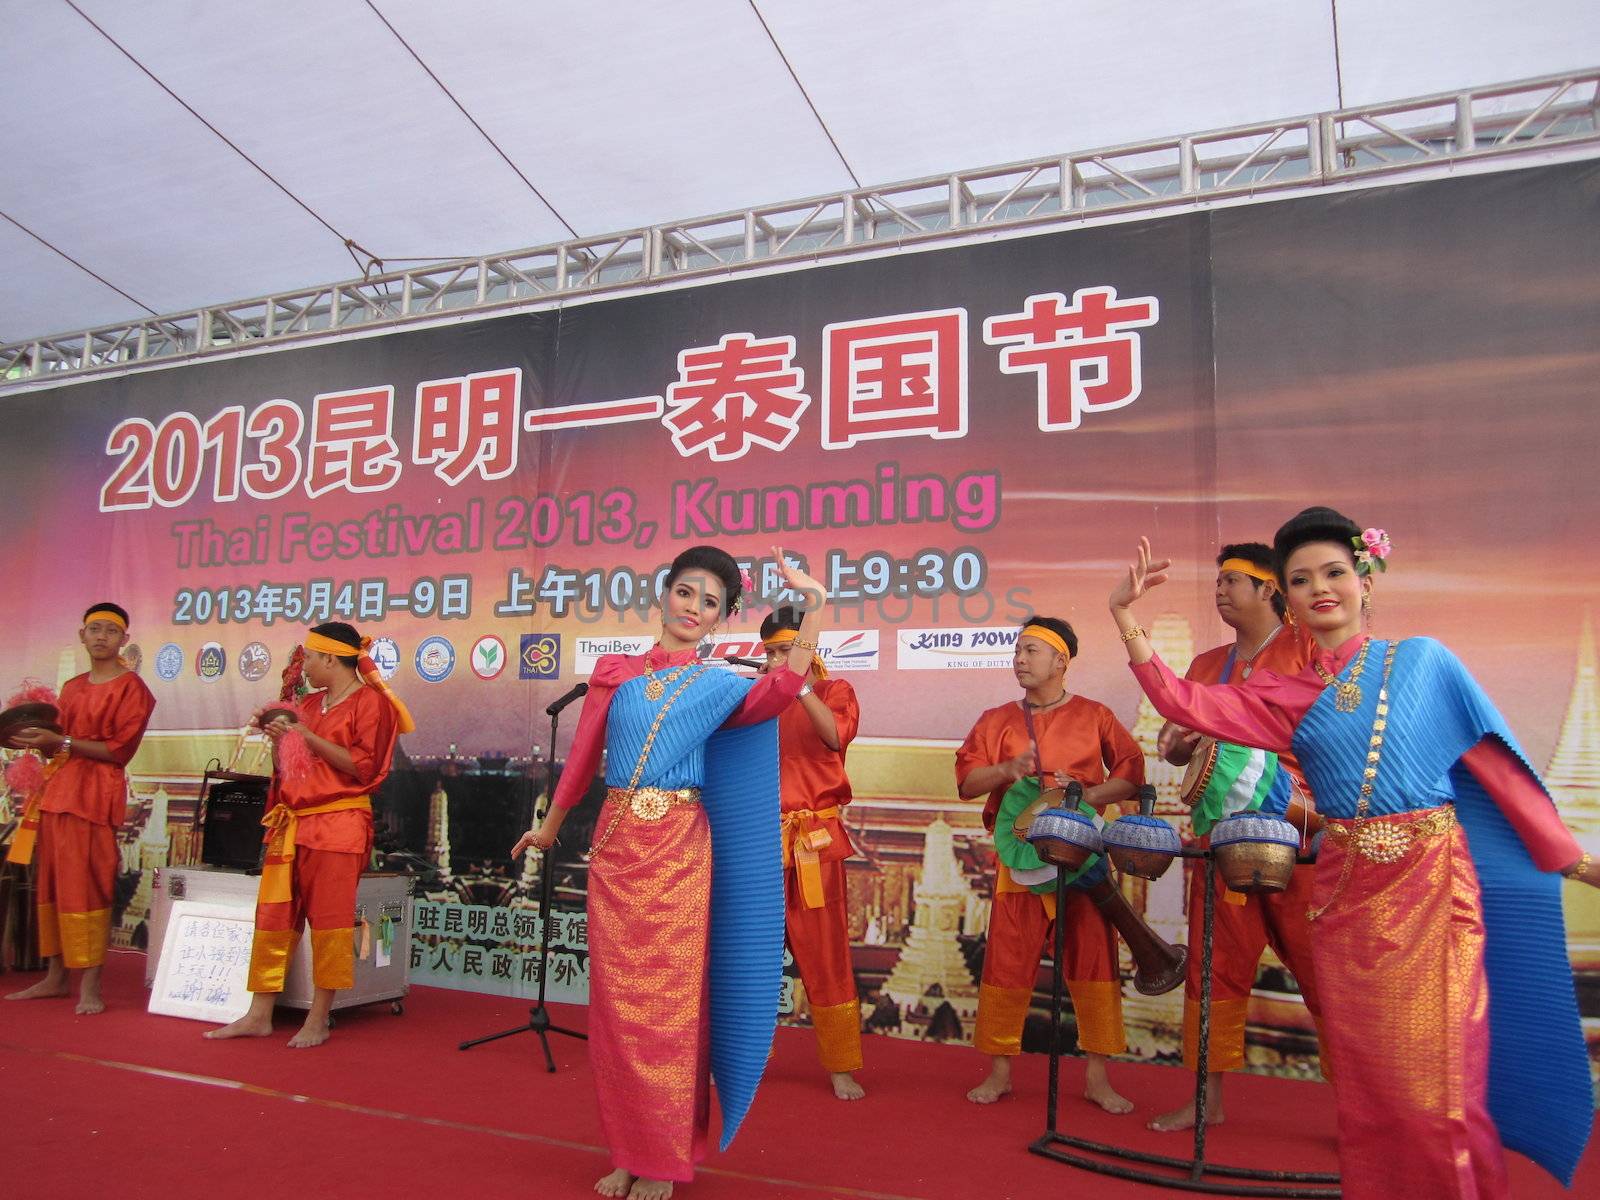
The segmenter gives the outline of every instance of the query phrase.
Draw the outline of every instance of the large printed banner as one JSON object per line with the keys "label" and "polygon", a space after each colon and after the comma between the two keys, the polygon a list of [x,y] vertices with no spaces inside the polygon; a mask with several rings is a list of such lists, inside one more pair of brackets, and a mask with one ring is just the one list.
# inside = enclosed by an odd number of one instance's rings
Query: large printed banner
{"label": "large printed banner", "polygon": [[[1068,687],[1108,703],[1152,751],[1157,719],[1139,700],[1103,603],[1140,533],[1178,566],[1143,615],[1173,666],[1227,637],[1210,600],[1220,543],[1261,539],[1306,503],[1329,503],[1393,535],[1396,555],[1375,596],[1380,634],[1435,634],[1457,649],[1503,707],[1585,843],[1600,851],[1600,721],[1588,611],[1600,574],[1591,546],[1600,515],[1595,402],[1600,370],[1600,165],[1588,162],[1254,205],[841,264],[82,383],[5,399],[0,488],[8,562],[0,598],[0,686],[72,674],[78,614],[97,599],[129,608],[142,672],[158,698],[154,729],[134,767],[118,938],[140,944],[151,864],[191,853],[194,798],[208,759],[259,764],[260,745],[245,728],[307,624],[343,619],[376,638],[373,655],[418,718],[378,804],[380,864],[418,877],[416,980],[528,996],[542,969],[532,914],[541,864],[506,857],[568,739],[542,712],[606,654],[650,645],[665,564],[689,544],[722,544],[753,572],[761,599],[703,648],[714,659],[759,657],[758,621],[781,594],[775,547],[824,580],[832,597],[822,655],[862,698],[862,737],[852,752],[851,928],[865,1016],[872,1028],[926,1037],[970,1037],[993,857],[973,806],[955,796],[952,749],[982,710],[1017,694],[1009,664],[1019,622],[1035,611],[1070,619],[1083,641]],[[1292,978],[1268,955],[1251,1015],[1252,1061],[1263,1070],[1306,1071],[1314,1041]],[[565,999],[584,995],[583,855],[555,864],[558,920],[547,982]],[[1600,1022],[1600,905],[1573,895],[1570,932],[1588,1019]],[[1175,1054],[1179,1001],[1129,998],[1130,1039],[1145,1056]],[[1130,893],[1162,935],[1185,941],[1184,893],[1177,873]],[[1151,760],[1164,811],[1182,824],[1175,777]],[[585,846],[592,803],[567,828]]]}

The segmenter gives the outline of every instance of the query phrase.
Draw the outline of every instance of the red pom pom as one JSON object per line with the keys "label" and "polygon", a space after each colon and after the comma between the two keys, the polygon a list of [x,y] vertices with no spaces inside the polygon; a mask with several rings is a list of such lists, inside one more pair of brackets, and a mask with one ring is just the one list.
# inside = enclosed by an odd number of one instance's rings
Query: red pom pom
{"label": "red pom pom", "polygon": [[291,729],[283,734],[278,743],[277,752],[277,769],[281,778],[290,781],[298,781],[306,778],[314,764],[314,756],[302,736],[297,730]]}
{"label": "red pom pom", "polygon": [[42,703],[54,706],[58,704],[58,697],[55,690],[37,679],[26,678],[21,681],[20,689],[6,700],[5,707],[9,708],[26,703]]}
{"label": "red pom pom", "polygon": [[25,798],[30,798],[42,788],[45,781],[45,765],[41,758],[32,753],[25,753],[14,759],[5,766],[4,776],[7,787],[15,795]]}

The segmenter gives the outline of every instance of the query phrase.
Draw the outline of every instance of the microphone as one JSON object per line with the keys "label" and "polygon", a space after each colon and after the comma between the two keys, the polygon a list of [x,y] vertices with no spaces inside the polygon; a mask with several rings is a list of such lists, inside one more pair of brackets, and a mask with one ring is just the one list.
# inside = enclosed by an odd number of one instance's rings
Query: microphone
{"label": "microphone", "polygon": [[568,692],[546,707],[545,711],[546,715],[553,717],[557,715],[568,705],[586,695],[590,685],[586,682],[580,682],[572,687]]}
{"label": "microphone", "polygon": [[723,661],[737,666],[759,670],[764,665],[761,661],[744,657],[730,655],[723,658]]}

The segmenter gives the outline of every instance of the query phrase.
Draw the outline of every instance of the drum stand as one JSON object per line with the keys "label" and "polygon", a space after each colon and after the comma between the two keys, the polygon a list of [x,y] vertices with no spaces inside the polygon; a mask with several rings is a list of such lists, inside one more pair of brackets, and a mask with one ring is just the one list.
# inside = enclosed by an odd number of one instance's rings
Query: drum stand
{"label": "drum stand", "polygon": [[[1050,1054],[1045,1133],[1029,1145],[1029,1152],[1075,1167],[1120,1178],[1193,1192],[1252,1197],[1333,1198],[1341,1195],[1338,1174],[1268,1170],[1215,1164],[1206,1161],[1208,1062],[1211,1007],[1216,868],[1210,850],[1193,848],[1182,851],[1183,858],[1203,859],[1205,875],[1198,1058],[1194,1098],[1193,1156],[1184,1158],[1141,1152],[1069,1135],[1059,1130],[1058,1105],[1063,989],[1064,924],[1058,919],[1055,924],[1052,988]],[[1065,912],[1067,886],[1064,873],[1058,871],[1056,889],[1057,913]],[[1085,1151],[1136,1166],[1090,1157],[1074,1151]],[[1253,1181],[1239,1184],[1224,1182],[1230,1179]]]}

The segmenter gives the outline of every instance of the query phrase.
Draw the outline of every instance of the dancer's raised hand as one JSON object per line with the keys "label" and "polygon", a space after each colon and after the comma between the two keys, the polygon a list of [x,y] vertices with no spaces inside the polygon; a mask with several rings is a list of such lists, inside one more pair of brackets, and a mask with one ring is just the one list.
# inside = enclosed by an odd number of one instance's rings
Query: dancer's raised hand
{"label": "dancer's raised hand", "polygon": [[1111,592],[1109,603],[1113,610],[1128,608],[1152,589],[1165,582],[1169,578],[1170,559],[1154,560],[1149,538],[1141,535],[1137,550],[1137,561],[1129,565],[1126,575]]}

